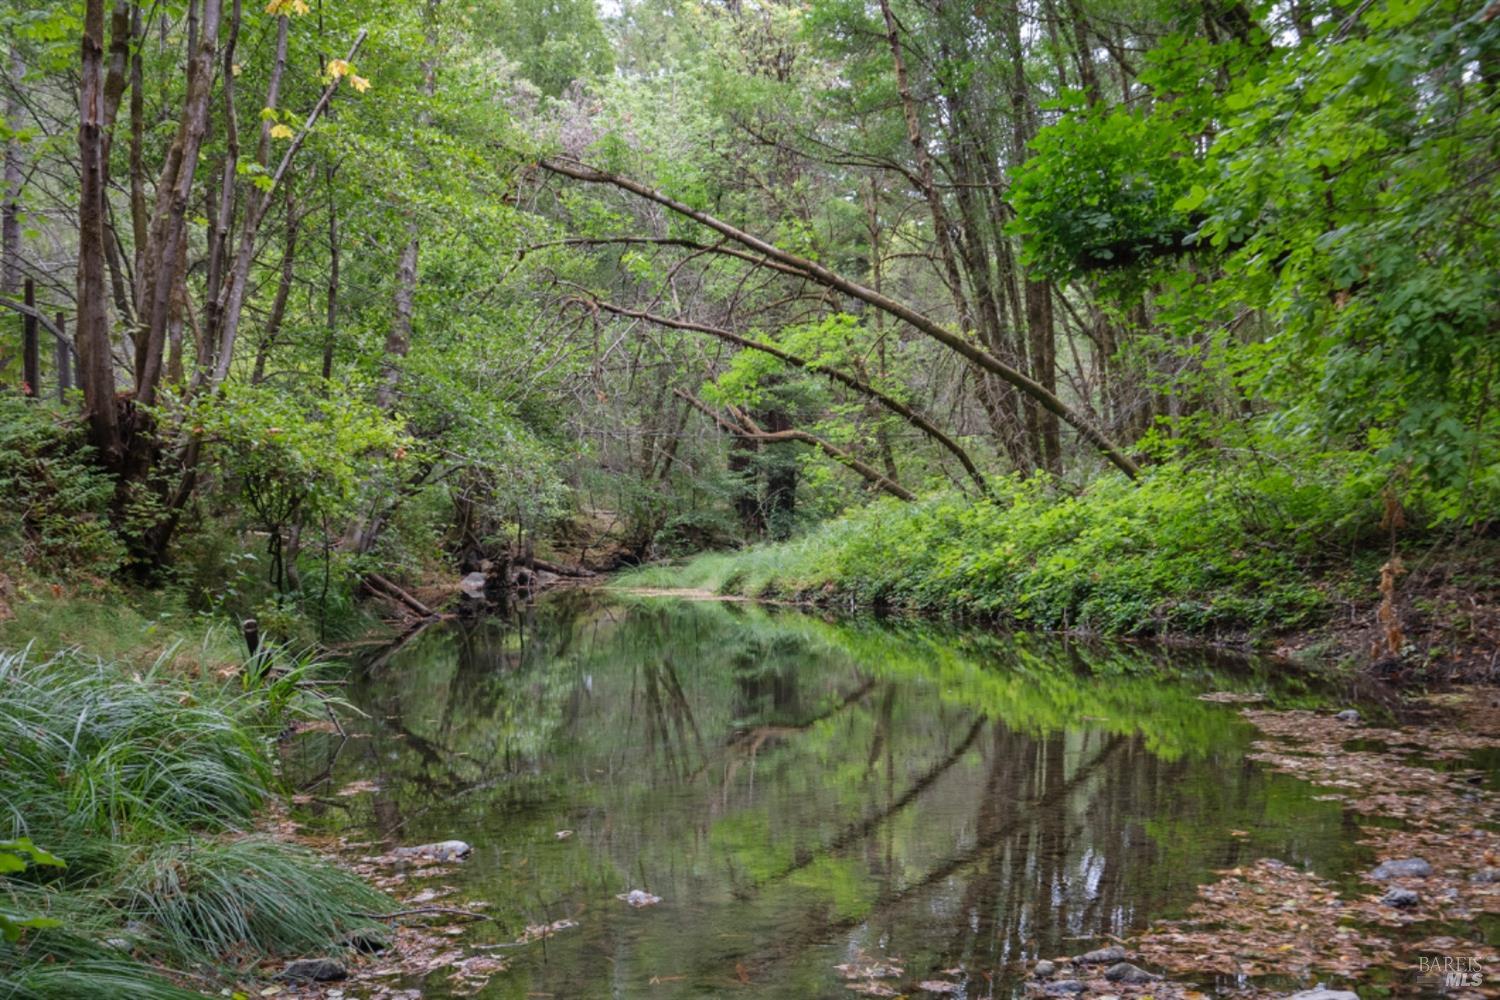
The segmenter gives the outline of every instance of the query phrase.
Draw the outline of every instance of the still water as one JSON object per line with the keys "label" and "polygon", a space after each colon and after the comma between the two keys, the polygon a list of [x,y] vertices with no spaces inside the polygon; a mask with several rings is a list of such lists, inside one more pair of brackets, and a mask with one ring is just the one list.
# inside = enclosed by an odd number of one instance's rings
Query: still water
{"label": "still water", "polygon": [[[571,918],[579,925],[537,944],[500,951],[511,963],[483,997],[852,997],[836,966],[887,957],[901,960],[907,984],[934,977],[963,983],[967,997],[1015,996],[1026,961],[1094,948],[1184,910],[1215,871],[1267,855],[1336,876],[1365,862],[1338,802],[1317,801],[1318,789],[1244,759],[1254,734],[1232,706],[1199,700],[1206,691],[1262,692],[1277,706],[1321,706],[1338,696],[1295,672],[1188,652],[1069,644],[1054,640],[823,618],[742,604],[573,594],[555,594],[519,619],[443,624],[370,659],[354,673],[346,697],[366,715],[348,720],[349,741],[313,734],[292,748],[288,775],[315,794],[304,819],[351,839],[413,844],[457,837],[474,845],[472,858],[434,883],[458,887],[444,903],[484,902],[495,921],[474,926],[471,942],[513,942],[527,926]],[[635,910],[615,897],[634,888],[662,897],[660,904]],[[373,793],[339,796],[352,782],[374,783]]]}

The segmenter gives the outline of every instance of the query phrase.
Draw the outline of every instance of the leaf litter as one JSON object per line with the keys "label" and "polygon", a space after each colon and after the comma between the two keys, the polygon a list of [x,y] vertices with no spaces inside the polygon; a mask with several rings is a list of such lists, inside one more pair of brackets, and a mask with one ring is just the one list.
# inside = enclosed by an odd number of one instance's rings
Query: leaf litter
{"label": "leaf litter", "polygon": [[[1492,970],[1500,963],[1500,949],[1440,932],[1417,940],[1407,927],[1472,927],[1480,917],[1500,913],[1500,801],[1484,786],[1485,772],[1463,766],[1475,752],[1500,747],[1500,696],[1490,689],[1469,688],[1419,699],[1430,715],[1420,726],[1380,727],[1346,723],[1307,710],[1279,711],[1245,707],[1240,713],[1262,732],[1250,758],[1330,791],[1314,799],[1341,802],[1349,813],[1372,821],[1361,827],[1361,840],[1376,856],[1349,899],[1322,876],[1269,857],[1220,872],[1219,880],[1203,886],[1184,920],[1158,921],[1131,941],[1131,958],[1171,977],[1224,977],[1238,997],[1286,996],[1286,988],[1257,983],[1263,979],[1359,982],[1374,973],[1417,972],[1417,955],[1463,955]],[[1026,992],[1035,997],[1060,995],[1061,980],[1076,979],[1082,996],[1153,997],[1157,1000],[1202,1000],[1201,987],[1167,978],[1136,985],[1100,978],[1090,968],[1059,958],[1052,978],[1030,980]],[[1418,857],[1430,865],[1428,874],[1375,879],[1370,874],[1381,862]],[[1447,992],[1454,998],[1500,996],[1492,982]],[[1416,892],[1416,903],[1398,907],[1382,899],[1392,888]],[[1231,693],[1213,693],[1203,700],[1234,705],[1243,700]]]}

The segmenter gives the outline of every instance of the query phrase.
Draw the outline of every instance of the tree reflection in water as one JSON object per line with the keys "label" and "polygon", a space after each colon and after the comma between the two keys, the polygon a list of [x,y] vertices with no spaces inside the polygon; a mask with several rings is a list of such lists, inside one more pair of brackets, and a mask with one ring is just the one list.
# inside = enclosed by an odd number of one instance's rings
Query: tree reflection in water
{"label": "tree reflection in water", "polygon": [[[496,923],[475,932],[505,942],[527,924],[572,915],[581,925],[538,949],[515,952],[515,965],[486,995],[636,995],[700,996],[728,988],[747,996],[846,996],[833,968],[857,949],[900,956],[913,977],[956,966],[968,970],[978,995],[1008,995],[1022,959],[1066,953],[1186,908],[1198,883],[1250,852],[1337,869],[1353,841],[1335,807],[1295,780],[1266,773],[1243,758],[1250,734],[1231,708],[1197,700],[1205,689],[1261,690],[1300,704],[1318,698],[1302,679],[1208,658],[865,622],[841,623],[740,605],[659,600],[615,605],[576,593],[557,595],[515,619],[461,623],[432,630],[356,673],[348,693],[368,716],[350,721],[354,738],[337,750],[332,737],[308,736],[292,750],[288,769],[318,782],[310,812],[330,828],[404,842],[457,837],[477,845],[474,859],[444,880],[489,903]],[[665,899],[650,911],[631,912],[612,896],[639,886]],[[374,779],[378,792],[344,798],[331,793],[354,779]]]}

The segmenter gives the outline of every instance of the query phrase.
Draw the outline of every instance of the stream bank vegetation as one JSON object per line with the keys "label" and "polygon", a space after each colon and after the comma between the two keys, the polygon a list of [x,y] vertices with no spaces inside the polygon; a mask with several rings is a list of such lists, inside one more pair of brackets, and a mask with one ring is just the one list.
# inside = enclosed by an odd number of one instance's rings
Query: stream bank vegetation
{"label": "stream bank vegetation", "polygon": [[274,738],[293,712],[309,710],[296,686],[309,678],[308,668],[270,654],[251,664],[233,689],[217,677],[192,682],[163,663],[135,672],[70,653],[43,659],[25,651],[0,656],[0,729],[5,747],[0,782],[7,826],[23,835],[0,843],[5,944],[0,952],[0,991],[17,998],[115,997],[170,998],[202,995],[205,988],[251,975],[262,960],[342,947],[351,933],[368,929],[392,906],[387,896],[313,852],[256,830],[257,815],[275,796]]}

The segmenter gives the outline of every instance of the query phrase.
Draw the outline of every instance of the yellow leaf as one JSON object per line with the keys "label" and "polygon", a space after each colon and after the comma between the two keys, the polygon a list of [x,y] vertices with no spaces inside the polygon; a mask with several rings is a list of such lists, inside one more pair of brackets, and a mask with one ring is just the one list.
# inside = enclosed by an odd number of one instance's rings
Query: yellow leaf
{"label": "yellow leaf", "polygon": [[270,133],[271,137],[277,139],[288,139],[293,137],[293,130],[288,126],[284,124],[277,124],[271,128]]}
{"label": "yellow leaf", "polygon": [[327,65],[327,72],[330,77],[337,79],[349,73],[351,70],[350,64],[345,60],[341,59],[333,59]]}
{"label": "yellow leaf", "polygon": [[350,83],[358,92],[363,93],[369,89],[370,84],[367,79],[352,73],[349,78]]}

